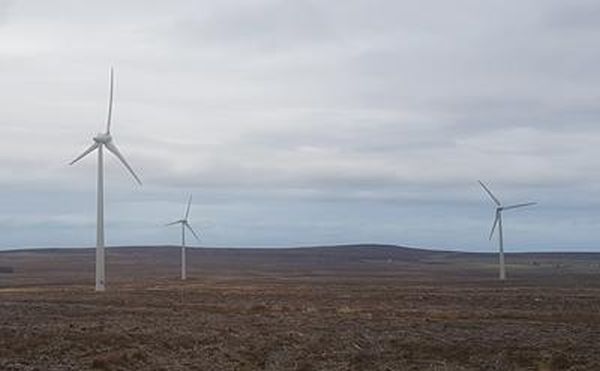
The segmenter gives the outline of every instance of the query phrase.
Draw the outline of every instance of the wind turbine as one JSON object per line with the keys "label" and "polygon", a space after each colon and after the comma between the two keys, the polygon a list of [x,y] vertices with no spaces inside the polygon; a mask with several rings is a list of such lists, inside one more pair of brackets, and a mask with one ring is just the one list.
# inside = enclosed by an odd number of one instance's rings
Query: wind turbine
{"label": "wind turbine", "polygon": [[478,181],[481,186],[490,197],[496,205],[495,217],[492,228],[489,237],[490,241],[491,240],[495,231],[497,225],[498,226],[499,246],[499,280],[506,280],[506,275],[504,253],[503,239],[502,218],[502,211],[508,210],[530,206],[537,204],[537,202],[530,202],[511,205],[507,206],[503,206],[498,199],[482,181]]}
{"label": "wind turbine", "polygon": [[95,290],[96,291],[104,291],[106,283],[105,274],[105,250],[104,227],[104,178],[103,149],[105,148],[114,155],[125,167],[134,178],[138,184],[142,184],[140,180],[123,156],[113,141],[111,133],[111,124],[113,100],[114,76],[113,68],[111,66],[110,73],[110,86],[108,108],[108,115],[107,119],[106,132],[97,134],[93,139],[93,144],[69,164],[72,165],[95,150],[98,150],[97,187],[97,216],[96,251]]}
{"label": "wind turbine", "polygon": [[181,280],[186,280],[187,277],[186,272],[186,240],[185,235],[186,227],[198,241],[200,240],[198,236],[190,225],[188,221],[191,205],[192,200],[192,196],[190,194],[188,201],[186,210],[182,219],[166,224],[168,226],[179,224],[181,224],[182,241],[181,252]]}

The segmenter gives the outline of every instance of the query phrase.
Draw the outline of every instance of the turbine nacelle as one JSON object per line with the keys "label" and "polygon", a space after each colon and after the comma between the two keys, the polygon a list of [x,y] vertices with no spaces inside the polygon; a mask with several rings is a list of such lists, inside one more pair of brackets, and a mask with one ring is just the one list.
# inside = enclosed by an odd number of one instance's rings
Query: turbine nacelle
{"label": "turbine nacelle", "polygon": [[108,133],[99,133],[93,138],[94,142],[95,142],[99,144],[107,144],[111,142],[112,140],[112,136]]}

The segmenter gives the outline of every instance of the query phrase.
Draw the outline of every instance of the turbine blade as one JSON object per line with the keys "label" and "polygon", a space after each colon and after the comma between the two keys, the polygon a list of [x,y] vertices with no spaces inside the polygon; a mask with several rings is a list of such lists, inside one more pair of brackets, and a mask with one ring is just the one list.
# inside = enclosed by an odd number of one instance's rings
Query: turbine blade
{"label": "turbine blade", "polygon": [[109,98],[108,111],[107,124],[107,128],[106,133],[110,133],[112,114],[113,99],[114,81],[114,74],[113,67],[111,67],[110,70],[110,83]]}
{"label": "turbine blade", "polygon": [[125,159],[116,146],[111,140],[110,142],[109,142],[105,144],[106,148],[116,156],[122,163],[138,183],[138,184],[142,185],[142,183],[131,167],[126,161]]}
{"label": "turbine blade", "polygon": [[200,241],[200,239],[196,233],[192,228],[187,222],[184,222],[184,224],[190,231],[192,233],[196,239],[196,240]]}
{"label": "turbine blade", "polygon": [[188,215],[189,217],[190,210],[192,199],[192,195],[190,195],[188,201],[186,212],[184,218],[184,220],[188,220]]}
{"label": "turbine blade", "polygon": [[491,240],[495,231],[496,227],[498,224],[499,219],[500,215],[498,210],[496,213],[496,215],[491,231],[489,236],[489,240]]}
{"label": "turbine blade", "polygon": [[84,157],[88,154],[93,151],[99,147],[99,144],[95,142],[93,144],[80,155],[68,164],[72,165]]}
{"label": "turbine blade", "polygon": [[536,202],[527,202],[529,203],[524,203],[512,205],[504,207],[503,206],[503,210],[508,210],[513,209],[530,206],[535,205],[538,203]]}
{"label": "turbine blade", "polygon": [[183,222],[180,221],[177,221],[173,222],[165,224],[165,226],[169,226],[179,224]]}
{"label": "turbine blade", "polygon": [[501,205],[500,201],[497,199],[489,189],[482,181],[478,180],[478,182],[481,186],[495,203],[499,206]]}

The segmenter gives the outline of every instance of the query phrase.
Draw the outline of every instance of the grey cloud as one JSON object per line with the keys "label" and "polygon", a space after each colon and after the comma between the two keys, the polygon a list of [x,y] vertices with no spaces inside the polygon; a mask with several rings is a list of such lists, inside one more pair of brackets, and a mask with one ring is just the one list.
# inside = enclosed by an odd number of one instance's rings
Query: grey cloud
{"label": "grey cloud", "polygon": [[545,22],[550,28],[557,28],[563,30],[600,31],[600,25],[597,23],[600,16],[600,6],[596,1],[590,0],[579,0],[571,2],[558,2],[556,7],[546,13]]}
{"label": "grey cloud", "polygon": [[2,27],[6,20],[9,15],[10,8],[13,2],[14,1],[8,0],[0,0],[0,27]]}
{"label": "grey cloud", "polygon": [[303,0],[294,2],[278,1],[267,1],[231,4],[215,11],[202,14],[197,18],[191,18],[175,21],[169,30],[170,36],[169,41],[189,43],[195,46],[202,47],[208,43],[211,47],[220,46],[227,46],[258,51],[275,51],[292,47],[300,43],[305,44],[318,42],[333,36],[332,30],[328,28],[327,24],[323,18],[323,14],[318,11],[316,2]]}

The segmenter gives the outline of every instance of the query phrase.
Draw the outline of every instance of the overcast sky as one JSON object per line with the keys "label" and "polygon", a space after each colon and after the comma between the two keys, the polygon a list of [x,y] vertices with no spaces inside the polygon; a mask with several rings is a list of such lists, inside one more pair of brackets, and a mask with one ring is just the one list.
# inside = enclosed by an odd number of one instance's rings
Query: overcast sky
{"label": "overcast sky", "polygon": [[95,134],[105,129],[109,66],[115,66],[116,82],[113,133],[116,143],[145,183],[140,188],[113,157],[106,159],[106,238],[109,245],[178,243],[180,230],[163,224],[181,217],[188,193],[193,193],[192,225],[201,232],[203,246],[285,246],[369,242],[476,251],[495,251],[496,244],[487,240],[493,217],[493,205],[475,181],[482,178],[503,202],[539,201],[539,206],[505,213],[506,250],[511,251],[542,250],[598,250],[600,221],[600,5],[598,1],[531,0],[383,1],[361,0],[91,1],[0,1],[0,249],[45,246],[94,246],[96,161],[93,155],[70,167],[67,163],[89,146]]}

